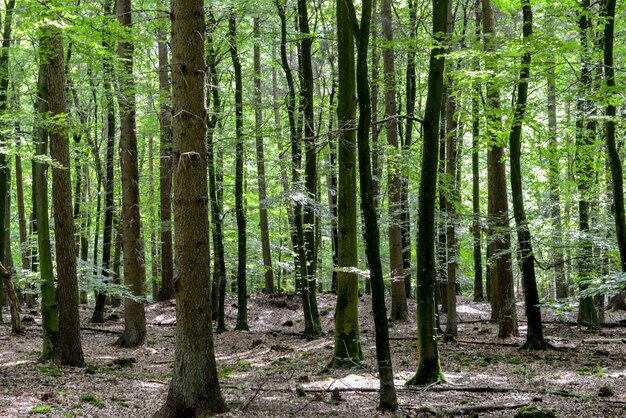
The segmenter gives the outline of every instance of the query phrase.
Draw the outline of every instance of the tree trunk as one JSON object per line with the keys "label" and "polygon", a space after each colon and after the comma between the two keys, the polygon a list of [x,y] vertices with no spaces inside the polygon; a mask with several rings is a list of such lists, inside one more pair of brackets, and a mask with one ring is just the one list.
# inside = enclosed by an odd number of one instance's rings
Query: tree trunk
{"label": "tree trunk", "polygon": [[[52,195],[54,211],[57,278],[57,299],[63,302],[59,304],[59,341],[55,357],[61,364],[78,367],[84,366],[84,358],[81,344],[78,302],[78,289],[76,259],[76,252],[72,206],[72,196],[68,128],[63,117],[55,120],[50,129],[51,157],[58,165],[52,167]],[[46,51],[48,62],[48,86],[49,92],[48,100],[51,117],[56,117],[67,114],[66,89],[62,33],[58,27],[50,25],[44,28],[45,43],[41,50]]]}
{"label": "tree trunk", "polygon": [[19,303],[15,289],[12,280],[12,274],[0,261],[0,272],[9,301],[10,313],[11,317],[12,333],[15,334],[20,334],[24,332],[24,329],[22,325],[21,320],[19,309]]}
{"label": "tree trunk", "polygon": [[263,122],[262,101],[262,78],[260,44],[260,29],[258,17],[254,18],[254,33],[255,39],[253,51],[254,55],[255,121],[256,149],[257,165],[257,177],[259,204],[260,230],[264,271],[264,293],[269,294],[275,293],[273,268],[272,265],[267,204],[267,191],[265,169],[264,147],[262,129]]}
{"label": "tree trunk", "polygon": [[[387,312],[385,304],[385,292],[379,244],[380,237],[373,191],[369,136],[371,121],[371,102],[368,78],[367,58],[370,32],[371,0],[364,0],[362,4],[362,11],[360,29],[356,37],[357,43],[357,58],[356,71],[359,113],[357,138],[358,144],[359,172],[361,203],[364,218],[366,251],[369,265],[372,290],[372,307],[375,324],[376,352],[379,376],[380,393],[379,408],[383,410],[395,410],[398,404],[394,381],[391,355],[390,351]],[[350,10],[354,8],[350,0]]]}
{"label": "tree trunk", "polygon": [[158,35],[159,95],[159,124],[160,152],[159,165],[160,203],[161,281],[160,300],[171,300],[174,296],[173,268],[172,227],[171,213],[172,209],[171,195],[172,191],[172,118],[170,102],[171,98],[170,72],[166,34],[160,31]]}
{"label": "tree trunk", "polygon": [[568,298],[568,287],[566,282],[564,260],[564,254],[562,232],[561,207],[560,187],[561,179],[561,172],[558,146],[557,125],[556,79],[555,69],[551,65],[547,71],[547,76],[548,82],[547,87],[548,117],[549,157],[549,172],[548,176],[550,188],[550,215],[552,227],[554,277],[556,292],[556,299]]}
{"label": "tree trunk", "polygon": [[[141,228],[139,186],[139,176],[136,127],[135,83],[133,77],[133,65],[134,43],[130,38],[122,37],[118,45],[118,53],[122,63],[119,79],[120,92],[118,101],[120,110],[120,158],[122,189],[122,217],[124,257],[124,282],[134,296],[141,299],[145,298],[145,267],[144,248],[141,236]],[[127,347],[140,346],[145,342],[146,334],[146,323],[144,302],[126,298],[124,302],[125,327],[123,333],[117,342],[119,346]],[[116,0],[117,15],[119,24],[129,32],[132,28],[132,21],[131,0]]]}
{"label": "tree trunk", "polygon": [[[592,28],[590,17],[591,9],[590,0],[582,0],[582,9],[578,14],[578,23],[580,32],[581,54],[581,72],[580,76],[581,84],[580,88],[581,100],[577,102],[576,139],[576,173],[579,198],[578,206],[580,238],[579,259],[578,265],[579,285],[581,291],[587,287],[586,281],[590,279],[593,269],[593,254],[590,232],[590,204],[593,180],[593,166],[596,147],[593,142],[593,133],[596,123],[588,117],[592,110],[590,100],[592,85],[591,44],[589,32]],[[578,322],[587,325],[590,329],[599,327],[598,316],[591,297],[582,297],[579,303]]]}
{"label": "tree trunk", "polygon": [[306,265],[307,263],[306,275],[303,280],[302,295],[305,324],[305,334],[310,338],[318,337],[322,333],[320,317],[317,304],[317,284],[316,280],[317,264],[317,250],[315,232],[315,206],[317,202],[317,153],[314,124],[314,97],[313,93],[314,84],[311,53],[313,39],[310,35],[307,5],[307,0],[298,0],[298,16],[299,28],[302,38],[300,45],[301,57],[301,84],[300,97],[304,120],[305,172],[305,185],[304,192],[307,198],[307,203],[304,207],[303,222],[303,228],[305,233]]}
{"label": "tree trunk", "polygon": [[[522,127],[526,108],[530,78],[531,52],[525,51],[522,56],[520,73],[520,77],[517,86],[517,98],[513,114],[513,122],[509,136],[511,177],[511,185],[513,200],[513,208],[517,231],[518,243],[521,254],[522,277],[525,301],[525,307],[528,323],[526,339],[524,349],[545,349],[547,344],[543,336],[542,322],[535,270],[535,263],[532,245],[532,238],[525,212],[522,186],[521,147]],[[523,40],[528,42],[532,36],[533,30],[532,12],[530,0],[522,0],[521,4],[523,15]]]}
{"label": "tree trunk", "polygon": [[429,63],[428,92],[423,123],[424,139],[419,200],[417,259],[416,305],[418,329],[418,367],[415,376],[408,381],[407,385],[419,385],[430,384],[444,379],[440,364],[436,335],[435,303],[434,299],[436,279],[435,235],[435,213],[439,150],[439,120],[441,113],[443,91],[445,62],[443,46],[446,40],[448,0],[433,0],[433,36],[437,46],[431,50]]}
{"label": "tree trunk", "polygon": [[215,359],[211,326],[210,279],[210,249],[208,217],[208,200],[197,196],[208,196],[207,175],[207,149],[205,140],[206,130],[204,37],[199,35],[205,32],[204,6],[202,0],[182,0],[172,2],[172,55],[173,155],[173,180],[174,200],[175,258],[177,274],[176,287],[176,347],[173,374],[166,402],[154,416],[162,418],[210,415],[225,412],[227,408],[220,390]]}
{"label": "tree trunk", "polygon": [[[115,167],[115,143],[116,127],[115,108],[113,88],[114,79],[112,57],[107,55],[103,60],[104,74],[103,84],[105,105],[105,115],[106,119],[103,133],[106,140],[106,154],[104,179],[103,178],[99,161],[100,156],[96,156],[98,177],[98,206],[100,202],[100,187],[104,180],[105,204],[102,255],[102,274],[105,280],[110,276],[109,272],[111,267],[111,252],[113,237],[113,215],[116,208],[114,199],[115,181],[114,177]],[[105,292],[97,292],[94,310],[92,317],[92,323],[103,323],[106,296]],[[103,49],[112,55],[111,33],[107,30],[104,35],[103,44]],[[113,0],[107,0],[104,4],[104,14],[108,17],[113,17]],[[93,239],[97,240],[99,233],[100,210],[96,215],[96,231]],[[98,246],[96,241],[94,246],[94,266],[97,262],[97,250]]]}
{"label": "tree trunk", "polygon": [[397,112],[394,50],[391,45],[393,44],[393,31],[391,11],[391,0],[381,0],[381,10],[380,14],[383,38],[385,41],[382,54],[385,91],[385,110],[387,143],[390,150],[387,160],[387,185],[389,198],[389,212],[390,222],[388,232],[390,264],[391,291],[392,295],[391,320],[408,320],[408,312],[404,279],[403,243],[402,238],[402,194],[401,161],[399,157]]}
{"label": "tree trunk", "polygon": [[356,93],[354,35],[350,11],[347,1],[338,1],[336,5],[338,64],[338,96],[337,113],[339,133],[338,138],[338,266],[340,270],[338,274],[337,299],[335,314],[335,344],[332,366],[351,366],[362,361],[363,357],[359,334],[358,311],[358,275],[352,270],[358,267],[356,191],[356,141],[355,134],[356,120]]}
{"label": "tree trunk", "polygon": [[[33,260],[33,270],[39,270],[41,283],[41,304],[43,343],[41,360],[48,360],[52,358],[57,350],[59,338],[59,308],[56,296],[54,272],[52,258],[49,219],[48,194],[48,159],[48,133],[43,122],[35,126],[34,142],[35,156],[32,161],[32,192],[34,220],[33,225],[33,232],[37,234],[38,250],[36,260]],[[48,111],[48,57],[41,53],[40,57],[37,92],[36,111],[41,122],[45,121]],[[46,41],[44,36],[40,36],[40,45],[45,45]]]}
{"label": "tree trunk", "polygon": [[230,53],[234,69],[235,83],[235,106],[236,128],[236,168],[235,191],[235,207],[237,227],[238,255],[237,284],[237,297],[238,301],[237,318],[235,330],[248,330],[249,328],[247,321],[247,294],[246,271],[247,254],[246,251],[246,225],[244,203],[244,142],[243,133],[243,93],[242,70],[237,45],[236,18],[235,11],[231,9],[229,17],[229,33]]}
{"label": "tree trunk", "polygon": [[[487,134],[488,142],[491,146],[488,152],[488,213],[489,253],[492,258],[492,265],[489,271],[492,290],[491,295],[492,317],[499,325],[499,338],[506,338],[518,335],[518,329],[515,305],[513,278],[511,267],[511,253],[508,204],[506,182],[506,170],[504,162],[504,148],[499,137],[499,131],[502,125],[500,110],[500,93],[492,78],[487,83],[487,100],[486,104],[488,109]],[[485,51],[495,53],[498,47],[496,39],[494,9],[490,0],[482,0],[483,24],[483,29],[485,36]],[[487,60],[486,69],[492,74],[497,74],[497,62],[495,58]]]}

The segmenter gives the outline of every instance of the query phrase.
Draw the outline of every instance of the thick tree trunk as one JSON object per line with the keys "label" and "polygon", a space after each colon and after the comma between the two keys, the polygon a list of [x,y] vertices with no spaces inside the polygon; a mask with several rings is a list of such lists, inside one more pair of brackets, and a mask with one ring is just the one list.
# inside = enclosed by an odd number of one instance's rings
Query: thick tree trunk
{"label": "thick tree trunk", "polygon": [[172,187],[172,118],[170,102],[171,98],[170,73],[167,40],[165,33],[159,32],[158,37],[159,93],[160,101],[159,105],[160,149],[159,168],[160,198],[161,279],[160,300],[168,300],[173,298],[175,294],[173,277],[172,218],[171,220],[172,203],[171,199]]}
{"label": "thick tree trunk", "polygon": [[[492,317],[499,325],[499,338],[505,338],[518,335],[518,329],[515,304],[513,277],[511,269],[511,252],[508,204],[506,182],[506,170],[504,162],[504,148],[499,138],[499,131],[502,125],[500,113],[500,92],[491,78],[487,85],[487,107],[488,111],[487,130],[487,138],[491,146],[488,152],[488,191],[489,253],[492,258],[489,273],[491,277],[491,295]],[[483,29],[485,36],[485,51],[494,52],[497,48],[495,25],[494,10],[490,0],[482,0],[483,22]],[[489,59],[485,68],[493,74],[497,73],[497,65],[495,59]]]}
{"label": "thick tree trunk", "polygon": [[[134,44],[131,39],[124,37],[118,43],[118,53],[122,62],[122,69],[119,75],[120,92],[119,96],[120,120],[120,158],[122,189],[122,216],[124,259],[124,282],[134,296],[141,299],[145,297],[145,267],[144,248],[141,236],[140,197],[139,196],[139,173],[136,128],[136,122],[135,85],[133,77],[133,64]],[[125,327],[123,333],[116,344],[126,347],[140,346],[145,342],[146,334],[145,302],[126,298],[124,302]],[[121,26],[130,31],[132,27],[132,21],[131,0],[116,0],[116,8],[118,20]]]}
{"label": "thick tree trunk", "polygon": [[211,322],[210,283],[210,247],[208,217],[208,199],[197,196],[208,196],[205,131],[206,126],[204,37],[199,35],[205,32],[203,0],[172,1],[172,29],[173,139],[173,180],[174,200],[175,258],[177,274],[176,291],[176,348],[172,379],[166,402],[154,416],[164,418],[211,415],[227,411],[220,389],[214,352]]}
{"label": "thick tree trunk", "polygon": [[399,154],[395,70],[395,64],[393,44],[393,31],[391,11],[391,0],[381,0],[381,10],[380,15],[382,26],[382,33],[385,41],[382,54],[385,91],[385,118],[389,120],[386,124],[386,137],[390,152],[387,159],[387,184],[389,199],[389,212],[390,222],[388,230],[392,302],[391,315],[391,320],[408,320],[408,312],[404,279],[403,243],[402,238],[402,193],[401,162]]}
{"label": "thick tree trunk", "polygon": [[[51,359],[57,350],[59,338],[59,308],[56,296],[54,271],[53,266],[50,234],[48,196],[48,165],[47,161],[48,153],[48,134],[43,123],[36,125],[34,138],[35,144],[35,157],[32,161],[33,191],[32,195],[34,212],[33,232],[37,234],[38,251],[33,264],[33,271],[39,270],[41,283],[41,305],[43,344],[41,359],[46,360]],[[40,59],[38,79],[36,109],[40,121],[44,122],[48,111],[48,68],[47,63],[48,59],[45,54],[40,54]],[[46,41],[43,35],[40,39],[40,44],[45,45]]]}
{"label": "thick tree trunk", "polygon": [[238,255],[237,284],[237,297],[238,301],[237,318],[235,330],[248,330],[249,328],[247,321],[247,294],[246,271],[247,254],[246,249],[246,225],[244,203],[244,164],[243,109],[243,90],[242,71],[237,44],[236,19],[235,11],[231,10],[229,17],[229,33],[230,53],[234,69],[235,81],[235,107],[236,129],[236,144],[235,207],[237,227]]}
{"label": "thick tree trunk", "polygon": [[358,316],[358,275],[352,270],[358,267],[356,187],[356,140],[355,136],[356,120],[356,93],[354,35],[350,11],[347,1],[338,1],[336,5],[338,62],[338,97],[337,112],[339,133],[338,138],[338,266],[340,270],[338,274],[337,299],[335,314],[335,345],[332,366],[351,366],[362,361],[363,355],[360,342]]}
{"label": "thick tree trunk", "polygon": [[429,63],[428,92],[423,122],[424,136],[419,202],[417,256],[416,305],[418,329],[418,367],[415,376],[408,381],[408,385],[422,385],[444,380],[440,364],[436,337],[435,300],[436,271],[435,242],[436,238],[435,225],[435,209],[437,197],[437,182],[439,151],[439,120],[441,113],[443,90],[445,62],[443,45],[446,40],[448,0],[433,0],[433,35],[437,46],[431,50]]}
{"label": "thick tree trunk", "polygon": [[393,377],[393,372],[389,341],[389,335],[382,264],[381,264],[378,221],[373,191],[369,136],[371,121],[371,102],[369,85],[367,60],[370,30],[371,0],[364,0],[362,4],[362,11],[360,29],[357,38],[358,45],[356,70],[359,113],[358,130],[357,134],[361,204],[363,212],[365,231],[365,240],[372,290],[372,307],[375,324],[376,352],[379,376],[380,392],[379,408],[385,410],[396,410],[398,403]]}
{"label": "thick tree trunk", "polygon": [[[51,151],[52,158],[58,165],[52,167],[52,195],[54,211],[57,278],[57,299],[63,302],[59,304],[59,343],[55,357],[61,364],[80,367],[84,366],[84,358],[81,345],[78,303],[78,289],[76,259],[76,252],[72,206],[72,198],[69,139],[65,118],[55,119],[50,131]],[[46,26],[44,36],[46,40],[42,49],[48,53],[48,69],[49,109],[52,117],[67,114],[66,90],[62,32],[55,26]]]}

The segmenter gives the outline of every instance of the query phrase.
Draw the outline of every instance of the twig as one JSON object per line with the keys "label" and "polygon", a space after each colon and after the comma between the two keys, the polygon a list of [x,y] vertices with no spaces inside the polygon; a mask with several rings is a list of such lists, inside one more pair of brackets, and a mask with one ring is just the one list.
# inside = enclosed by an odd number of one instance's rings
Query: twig
{"label": "twig", "polygon": [[241,410],[243,412],[245,412],[254,399],[256,398],[258,394],[262,389],[265,382],[262,382],[253,395],[246,403]]}

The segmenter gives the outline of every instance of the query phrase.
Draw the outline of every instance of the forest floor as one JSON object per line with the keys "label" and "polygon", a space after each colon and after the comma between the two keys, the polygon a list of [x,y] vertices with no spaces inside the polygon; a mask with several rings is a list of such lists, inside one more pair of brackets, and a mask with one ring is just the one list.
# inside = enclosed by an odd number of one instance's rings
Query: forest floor
{"label": "forest floor", "polygon": [[[406,387],[403,383],[414,374],[417,366],[415,304],[410,302],[411,321],[394,324],[390,331],[394,370],[400,405],[396,413],[383,413],[376,410],[378,404],[374,333],[370,297],[361,297],[360,308],[361,339],[366,361],[359,367],[322,372],[333,354],[333,318],[335,295],[318,295],[325,336],[309,342],[298,333],[302,328],[299,298],[290,294],[277,297],[254,296],[249,299],[250,332],[230,331],[214,336],[220,381],[231,412],[220,416],[272,417],[283,416],[393,417],[464,416],[514,416],[525,405],[534,405],[559,417],[624,417],[626,411],[626,327],[614,326],[593,333],[544,312],[546,336],[553,345],[561,349],[530,352],[516,348],[524,342],[525,322],[520,321],[520,338],[497,339],[497,325],[488,322],[489,304],[471,303],[465,298],[459,298],[459,341],[448,344],[439,339],[441,363],[448,382],[426,387]],[[44,416],[59,417],[147,417],[152,415],[166,399],[174,355],[175,306],[172,301],[147,305],[148,331],[147,344],[142,348],[124,349],[112,345],[124,325],[120,309],[109,310],[109,321],[103,325],[89,324],[91,306],[81,307],[83,349],[88,367],[74,368],[38,363],[41,347],[40,317],[31,312],[23,314],[34,318],[24,335],[13,336],[7,323],[0,327],[0,417]],[[235,298],[228,300],[227,320],[232,329],[236,314]],[[625,313],[607,312],[607,322],[617,325]],[[339,388],[339,400],[331,395],[334,388]],[[9,320],[6,310],[2,319]]]}

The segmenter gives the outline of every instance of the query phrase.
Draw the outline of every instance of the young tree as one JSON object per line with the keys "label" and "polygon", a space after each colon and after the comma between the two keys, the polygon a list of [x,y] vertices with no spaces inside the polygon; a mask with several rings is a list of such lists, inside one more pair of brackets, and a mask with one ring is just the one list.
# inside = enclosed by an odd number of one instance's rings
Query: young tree
{"label": "young tree", "polygon": [[[518,334],[517,322],[511,265],[511,254],[506,176],[506,170],[503,158],[504,150],[500,136],[501,125],[500,93],[492,77],[487,83],[487,136],[489,147],[487,159],[488,163],[488,191],[489,253],[493,260],[493,264],[488,271],[491,276],[491,295],[492,317],[499,325],[499,338],[505,338]],[[482,0],[483,26],[485,50],[492,53],[496,51],[498,44],[496,38],[494,10],[490,0]],[[486,69],[494,75],[498,72],[496,56],[487,58]]]}
{"label": "young tree", "polygon": [[338,275],[337,298],[335,317],[335,345],[332,366],[351,366],[362,361],[363,357],[359,334],[358,311],[358,275],[354,270],[358,267],[356,192],[356,142],[355,138],[356,112],[356,94],[354,34],[348,1],[336,1],[337,42],[338,56],[338,94],[337,113],[339,133],[338,138],[338,169],[339,173],[338,192],[338,266],[339,270]]}
{"label": "young tree", "polygon": [[[372,308],[375,322],[376,344],[376,352],[378,367],[380,391],[379,408],[385,410],[396,410],[398,403],[393,377],[393,370],[389,342],[389,335],[382,264],[381,265],[378,221],[374,199],[369,136],[371,123],[371,101],[368,77],[368,62],[367,58],[369,42],[372,0],[363,0],[359,29],[354,33],[357,44],[357,55],[356,72],[359,113],[357,132],[360,194],[364,220],[366,249],[370,273],[370,278],[372,290]],[[353,22],[357,20],[352,0],[345,0],[349,6]]]}
{"label": "young tree", "polygon": [[[133,77],[133,66],[134,42],[132,38],[132,21],[131,0],[116,0],[116,8],[118,21],[125,30],[123,36],[118,45],[118,53],[122,62],[121,71],[119,75],[120,94],[118,99],[120,111],[120,158],[122,189],[122,224],[123,230],[124,280],[134,297],[141,299],[145,297],[145,272],[144,249],[141,237],[141,227],[139,185],[139,175],[136,126],[135,85]],[[124,302],[124,308],[125,323],[124,331],[117,343],[119,346],[130,347],[142,345],[145,341],[146,335],[146,329],[145,306],[143,301],[126,298]]]}
{"label": "young tree", "polygon": [[172,183],[172,119],[170,102],[171,98],[170,72],[167,39],[163,30],[159,30],[158,37],[159,98],[160,156],[159,160],[160,186],[160,221],[161,229],[160,233],[161,249],[161,290],[159,295],[161,300],[168,300],[174,297],[172,241],[171,199]]}
{"label": "young tree", "polygon": [[254,17],[254,45],[253,49],[255,108],[255,124],[257,171],[257,177],[259,204],[260,231],[264,269],[264,292],[268,294],[275,293],[273,268],[272,263],[269,230],[269,224],[266,197],[267,199],[267,190],[265,168],[264,145],[264,140],[262,130],[263,124],[262,81],[260,35],[260,30],[259,17]]}
{"label": "young tree", "polygon": [[205,31],[203,0],[172,0],[172,28],[173,140],[173,174],[175,245],[175,259],[178,275],[176,299],[176,351],[172,378],[166,402],[154,416],[162,418],[189,416],[202,416],[227,411],[220,390],[214,353],[211,323],[210,282],[210,253],[208,220],[208,200],[197,196],[208,196],[205,130],[206,130],[204,37],[199,35]]}
{"label": "young tree", "polygon": [[314,81],[312,63],[312,43],[313,39],[310,34],[307,4],[307,0],[298,0],[298,18],[299,28],[302,38],[300,45],[301,79],[300,97],[303,116],[304,130],[305,160],[305,187],[304,192],[307,196],[307,203],[304,208],[303,218],[305,237],[306,275],[303,281],[302,291],[303,307],[305,322],[305,333],[310,339],[321,335],[321,323],[317,303],[317,283],[316,279],[317,263],[317,241],[315,235],[315,224],[318,182],[317,177],[317,146],[315,138],[314,115]]}
{"label": "young tree", "polygon": [[[526,341],[524,345],[525,349],[544,349],[548,346],[544,338],[535,270],[535,263],[532,242],[532,237],[525,212],[522,184],[521,153],[521,146],[522,128],[528,97],[528,87],[530,80],[531,53],[527,50],[522,55],[520,75],[517,87],[517,98],[513,113],[513,122],[509,136],[511,176],[511,185],[513,200],[513,208],[517,231],[518,243],[521,255],[522,277],[524,290],[526,314],[528,322]],[[528,42],[533,35],[533,18],[530,0],[522,0],[523,26],[523,40]]]}
{"label": "young tree", "polygon": [[236,20],[237,18],[234,8],[229,15],[229,36],[230,52],[234,70],[235,82],[235,108],[236,130],[236,153],[235,206],[237,229],[238,253],[237,286],[237,318],[235,330],[248,330],[249,328],[247,321],[247,294],[246,271],[247,254],[246,251],[246,225],[244,203],[244,192],[243,188],[244,176],[243,97],[243,90],[242,71],[237,42]]}
{"label": "young tree", "polygon": [[444,47],[446,40],[448,0],[433,0],[433,35],[436,47],[431,49],[429,66],[428,91],[423,123],[423,149],[421,179],[419,195],[419,203],[417,257],[416,305],[418,329],[418,352],[419,358],[417,372],[406,384],[412,385],[422,385],[444,380],[440,364],[436,335],[435,303],[434,299],[436,279],[435,238],[435,212],[439,150],[439,125],[442,103],[445,62]]}

